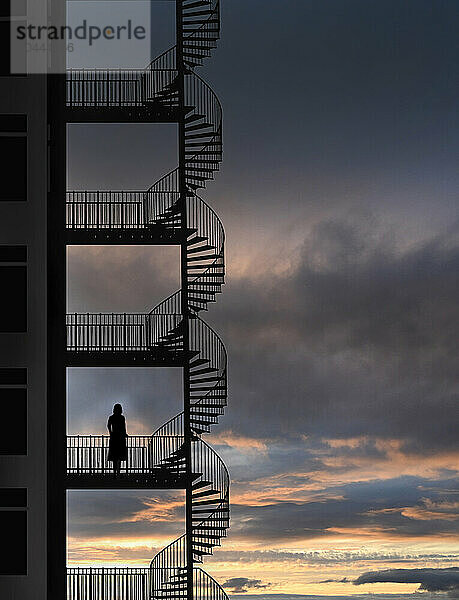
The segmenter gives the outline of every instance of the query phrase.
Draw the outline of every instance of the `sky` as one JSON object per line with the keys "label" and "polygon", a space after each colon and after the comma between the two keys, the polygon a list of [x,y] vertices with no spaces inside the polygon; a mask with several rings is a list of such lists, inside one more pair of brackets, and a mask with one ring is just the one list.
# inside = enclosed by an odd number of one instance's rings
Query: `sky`
{"label": "sky", "polygon": [[[458,535],[457,353],[458,237],[457,185],[458,121],[457,113],[458,5],[454,0],[222,0],[222,40],[201,73],[219,95],[224,109],[224,162],[203,196],[223,220],[227,238],[227,285],[205,317],[226,342],[229,359],[229,406],[219,425],[208,438],[230,469],[232,520],[228,537],[203,566],[235,597],[274,600],[364,597],[431,600],[459,594]],[[122,492],[69,492],[69,564],[148,565],[154,553],[183,532],[183,498],[177,493]],[[147,311],[178,287],[178,250],[174,248],[69,248],[69,311]],[[176,164],[176,129],[170,125],[70,126],[68,189],[145,189]],[[181,409],[180,373],[175,369],[114,369],[72,369],[68,378],[68,433],[102,433],[113,402],[122,402],[130,433],[149,433]]]}

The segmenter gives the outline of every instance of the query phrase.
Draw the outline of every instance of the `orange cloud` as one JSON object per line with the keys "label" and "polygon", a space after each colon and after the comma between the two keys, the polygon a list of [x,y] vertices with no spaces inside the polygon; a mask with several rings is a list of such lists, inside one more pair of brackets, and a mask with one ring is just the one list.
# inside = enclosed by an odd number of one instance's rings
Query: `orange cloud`
{"label": "orange cloud", "polygon": [[145,508],[143,508],[131,516],[121,520],[121,522],[149,521],[156,522],[160,521],[167,522],[178,522],[177,509],[182,511],[184,515],[184,502],[183,498],[176,498],[168,500],[159,500],[152,498],[143,499]]}
{"label": "orange cloud", "polygon": [[455,521],[459,519],[459,502],[434,502],[427,498],[425,498],[422,505],[407,507],[388,508],[370,511],[372,514],[393,513],[398,513],[407,518],[424,521],[438,520]]}
{"label": "orange cloud", "polygon": [[225,445],[243,452],[251,451],[266,452],[268,448],[266,441],[261,440],[240,435],[231,431],[226,431],[216,435],[209,436],[209,442],[213,445]]}

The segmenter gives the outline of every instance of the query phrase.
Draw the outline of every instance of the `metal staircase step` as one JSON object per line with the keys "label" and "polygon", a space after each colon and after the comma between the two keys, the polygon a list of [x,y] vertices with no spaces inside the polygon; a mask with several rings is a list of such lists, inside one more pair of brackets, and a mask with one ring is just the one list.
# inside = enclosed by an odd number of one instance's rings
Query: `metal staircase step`
{"label": "metal staircase step", "polygon": [[209,428],[203,429],[205,428],[193,426],[192,428],[194,432],[199,433],[197,434],[208,433],[210,432],[210,430]]}
{"label": "metal staircase step", "polygon": [[[226,388],[222,390],[218,390],[218,393],[212,393],[212,395],[208,395],[208,394],[203,395],[202,393],[195,396],[190,395],[190,398],[190,399],[194,399],[198,400],[207,398],[208,399],[226,399],[227,397],[227,390]],[[194,391],[190,390],[190,394]]]}
{"label": "metal staircase step", "polygon": [[202,488],[212,484],[212,482],[211,481],[203,480],[201,481],[196,483],[192,485],[192,488],[193,490]]}
{"label": "metal staircase step", "polygon": [[[197,35],[191,35],[187,37],[190,39],[201,41],[207,41],[205,42],[214,41],[220,38],[218,35],[210,37],[208,37]],[[209,29],[211,28],[207,29],[206,30],[207,33],[219,33],[219,29],[215,28]],[[187,32],[185,33],[191,33],[195,32],[197,33],[201,33],[203,32],[199,29],[190,29],[185,31]]]}
{"label": "metal staircase step", "polygon": [[[162,586],[162,587],[169,586],[179,586],[186,585],[186,575],[185,577],[178,581],[168,581],[163,583]],[[178,588],[179,587],[175,588],[178,589]]]}
{"label": "metal staircase step", "polygon": [[[190,12],[184,11],[183,10],[183,15],[185,18],[192,17],[196,17],[208,15],[212,14],[214,11],[211,9],[205,9],[203,10],[199,10]],[[204,19],[202,21],[203,23],[208,22],[206,21],[208,20]],[[185,21],[186,24],[189,21]]]}
{"label": "metal staircase step", "polygon": [[223,394],[212,394],[210,397],[209,393],[203,395],[201,394],[197,396],[192,396],[191,395],[190,400],[198,400],[198,402],[193,403],[193,407],[202,401],[207,400],[212,400],[216,399],[221,400],[225,400],[225,402],[228,396],[228,394],[227,393]]}
{"label": "metal staircase step", "polygon": [[200,491],[202,492],[193,493],[192,497],[193,499],[196,498],[203,497],[220,493],[219,491],[214,489],[209,489],[211,490]]}
{"label": "metal staircase step", "polygon": [[210,390],[219,391],[223,391],[221,390],[227,391],[227,387],[228,386],[224,385],[223,386],[219,386],[195,387],[191,388],[190,392],[198,392],[202,391],[206,392]]}
{"label": "metal staircase step", "polygon": [[226,401],[218,404],[212,403],[204,403],[200,402],[195,404],[190,405],[193,406],[207,408],[216,408],[221,409],[227,406],[227,402]]}
{"label": "metal staircase step", "polygon": [[199,556],[203,556],[212,554],[210,553],[212,552],[207,552],[202,550],[193,549],[193,554]]}
{"label": "metal staircase step", "polygon": [[[228,527],[218,526],[212,527],[214,526],[208,526],[205,525],[201,526],[196,526],[196,530],[211,531],[220,530],[224,532],[228,529]],[[193,531],[193,535],[195,535],[194,533]]]}
{"label": "metal staircase step", "polygon": [[221,294],[223,284],[216,282],[214,287],[216,287],[216,289],[210,289],[206,290],[202,289],[192,289],[194,288],[189,289],[189,293],[192,294],[196,294],[200,297],[210,296],[215,298],[220,292]]}
{"label": "metal staircase step", "polygon": [[[197,412],[195,411],[191,414],[194,416],[206,416],[210,413],[204,412]],[[212,416],[216,416],[217,418],[217,424],[218,422],[218,417],[222,416],[225,413],[221,412],[219,413],[213,413]]]}
{"label": "metal staircase step", "polygon": [[[197,262],[201,260],[208,260],[213,259],[222,258],[220,254],[210,254],[208,255],[201,256],[195,257],[187,257],[187,263]],[[199,264],[195,265],[191,264],[187,264],[187,269],[189,269],[194,268],[192,269],[201,268],[208,268],[212,266],[211,264]]]}
{"label": "metal staircase step", "polygon": [[205,421],[203,420],[190,418],[190,422],[193,424],[195,424],[209,426],[210,423],[211,425],[211,422]]}
{"label": "metal staircase step", "polygon": [[215,544],[205,542],[193,541],[192,544],[193,549],[194,551],[196,547],[208,548],[212,548],[215,547]]}
{"label": "metal staircase step", "polygon": [[184,25],[201,25],[209,23],[219,23],[219,19],[215,18],[213,19],[201,20],[197,20],[183,21]]}
{"label": "metal staircase step", "polygon": [[[202,277],[210,278],[213,277],[221,279],[221,278],[225,278],[225,273],[214,273],[206,272],[199,275],[200,279]],[[218,284],[221,282],[216,282],[214,283]]]}
{"label": "metal staircase step", "polygon": [[194,50],[191,52],[183,51],[183,56],[190,58],[201,60],[201,59],[206,58],[210,56],[210,52],[206,48],[202,48],[200,53],[199,51]]}
{"label": "metal staircase step", "polygon": [[200,246],[199,248],[192,248],[187,250],[187,254],[192,254],[214,249],[215,247],[207,244],[207,245]]}
{"label": "metal staircase step", "polygon": [[197,151],[193,150],[189,151],[185,150],[185,155],[190,156],[211,156],[222,153],[221,152],[221,150],[203,151],[195,152]]}
{"label": "metal staircase step", "polygon": [[[207,43],[197,44],[190,43],[186,43],[187,38],[184,39],[183,47],[187,49],[198,50],[203,50],[209,53],[207,56],[210,56],[212,51],[216,48],[216,42],[211,38],[208,39]],[[194,38],[189,38],[189,42],[195,42]]]}
{"label": "metal staircase step", "polygon": [[188,123],[203,119],[204,117],[205,119],[205,115],[200,114],[196,113],[191,114],[193,115],[189,115],[185,117],[185,123]]}
{"label": "metal staircase step", "polygon": [[217,300],[210,298],[206,298],[204,299],[200,297],[194,296],[189,295],[188,297],[189,301],[196,302],[194,303],[199,303],[203,304],[215,302]]}
{"label": "metal staircase step", "polygon": [[209,367],[206,368],[194,371],[191,374],[191,376],[199,375],[208,373],[213,372],[219,372],[219,369]]}
{"label": "metal staircase step", "polygon": [[196,365],[207,364],[205,363],[209,364],[211,360],[207,359],[197,358],[192,361],[189,362],[190,366]]}
{"label": "metal staircase step", "polygon": [[193,238],[189,239],[186,241],[186,245],[188,246],[205,241],[209,238],[207,237],[200,236],[196,236]]}
{"label": "metal staircase step", "polygon": [[[229,508],[225,508],[207,509],[203,508],[201,509],[196,509],[196,511],[193,511],[192,521],[195,521],[197,523],[196,528],[203,528],[198,524],[206,522],[208,523],[213,521],[221,523],[223,521],[229,521]],[[217,516],[217,513],[227,513],[227,516]],[[226,529],[230,528],[228,526]]]}
{"label": "metal staircase step", "polygon": [[[188,131],[193,131],[201,129],[213,127],[213,124],[209,123],[205,122],[207,123],[202,123],[195,125],[189,125],[191,126],[185,125],[185,129],[188,133]],[[196,120],[198,119],[193,119]]]}
{"label": "metal staircase step", "polygon": [[206,176],[199,175],[195,175],[187,174],[187,178],[191,178],[194,180],[202,181],[206,181],[210,179],[210,177]]}
{"label": "metal staircase step", "polygon": [[201,133],[197,134],[187,135],[184,137],[188,140],[189,139],[193,139],[208,138],[212,137],[212,134],[206,133]]}
{"label": "metal staircase step", "polygon": [[220,141],[209,141],[209,143],[208,144],[200,142],[190,142],[186,141],[186,147],[189,148],[204,148],[210,146],[208,145],[214,146],[218,146],[220,151],[222,146],[222,142]]}
{"label": "metal staircase step", "polygon": [[191,166],[190,167],[186,167],[186,171],[201,172],[205,172],[213,175],[214,169],[210,168],[195,167]]}
{"label": "metal staircase step", "polygon": [[183,5],[183,9],[184,11],[188,9],[188,8],[192,8],[200,6],[208,5],[212,4],[208,1],[204,0],[195,0],[189,4],[185,4]]}
{"label": "metal staircase step", "polygon": [[[208,509],[202,508],[200,509],[192,510],[193,514],[198,516],[193,516],[192,519],[194,521],[201,522],[206,521],[206,522],[214,520],[219,522],[223,519],[221,517],[211,518],[217,513],[229,513],[229,508],[222,508]],[[203,516],[208,515],[207,518]]]}
{"label": "metal staircase step", "polygon": [[[194,19],[191,21],[184,21],[183,24],[186,25],[207,25],[207,23],[218,23],[219,19]],[[206,29],[206,31],[218,31],[218,29]],[[187,33],[191,30],[188,29],[184,29],[184,32]]]}
{"label": "metal staircase step", "polygon": [[203,500],[195,502],[193,501],[193,507],[198,506],[207,506],[215,504],[219,504],[223,501],[220,499],[210,499],[208,500]]}
{"label": "metal staircase step", "polygon": [[199,383],[203,383],[215,381],[221,381],[223,377],[219,376],[213,376],[211,377],[206,377],[197,379],[193,379],[191,382],[191,384]]}
{"label": "metal staircase step", "polygon": [[[196,274],[196,279],[193,279],[193,281],[189,281],[188,284],[189,286],[202,285],[205,287],[211,287],[212,285],[219,286],[217,287],[221,288],[221,284],[219,283],[212,283],[212,281],[199,281],[199,276],[200,275]],[[225,274],[221,271],[215,271],[215,274],[221,275]],[[207,273],[209,273],[209,269],[213,268],[212,265],[207,268]]]}

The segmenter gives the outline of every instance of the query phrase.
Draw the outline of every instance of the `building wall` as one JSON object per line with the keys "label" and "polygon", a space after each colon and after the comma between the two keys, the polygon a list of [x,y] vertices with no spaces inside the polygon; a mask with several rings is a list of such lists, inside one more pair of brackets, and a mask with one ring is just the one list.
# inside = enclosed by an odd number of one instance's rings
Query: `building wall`
{"label": "building wall", "polygon": [[[0,567],[0,597],[4,600],[46,599],[47,561],[46,529],[47,525],[47,357],[47,123],[46,119],[47,97],[47,81],[44,75],[6,77],[4,70],[0,80],[0,140],[2,144],[3,182],[8,181],[0,195],[0,282],[3,315],[0,334],[0,413],[3,417],[0,434],[0,521],[2,525],[2,544],[6,559]],[[6,115],[25,115],[27,126],[26,166],[23,167],[21,154],[7,148],[17,148],[18,138],[24,138],[24,132],[7,130],[20,128]],[[27,321],[19,319],[15,313],[23,313],[20,304],[25,294],[20,288],[20,278],[25,269],[27,283],[26,302]],[[20,191],[27,169],[27,191],[25,199],[15,199],[15,189]],[[25,418],[27,426],[26,439],[22,439]],[[26,416],[21,408],[26,397]],[[26,534],[20,530],[26,521]],[[2,25],[4,32],[6,19],[4,14]],[[19,281],[10,275],[19,273]],[[22,552],[26,553],[26,564],[22,558]],[[9,188],[12,181],[18,183]]]}

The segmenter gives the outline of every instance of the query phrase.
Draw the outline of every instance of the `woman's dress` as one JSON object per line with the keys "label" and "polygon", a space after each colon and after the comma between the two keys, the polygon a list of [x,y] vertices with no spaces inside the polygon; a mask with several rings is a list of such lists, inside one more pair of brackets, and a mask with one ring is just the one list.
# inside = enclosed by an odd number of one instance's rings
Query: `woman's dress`
{"label": "woman's dress", "polygon": [[108,461],[123,461],[127,460],[126,426],[124,415],[110,415],[108,422],[108,428],[110,433]]}

